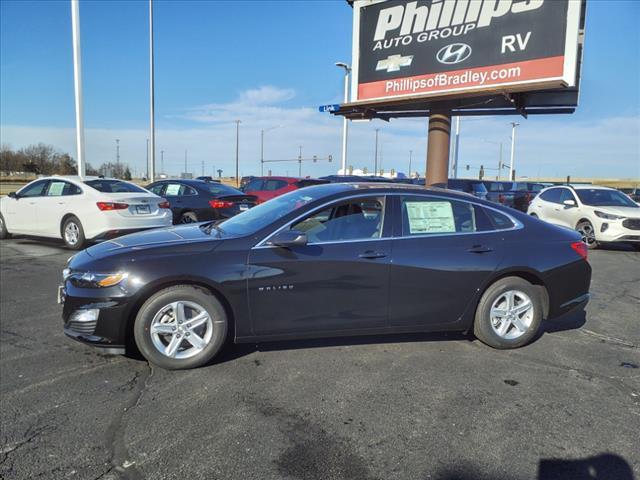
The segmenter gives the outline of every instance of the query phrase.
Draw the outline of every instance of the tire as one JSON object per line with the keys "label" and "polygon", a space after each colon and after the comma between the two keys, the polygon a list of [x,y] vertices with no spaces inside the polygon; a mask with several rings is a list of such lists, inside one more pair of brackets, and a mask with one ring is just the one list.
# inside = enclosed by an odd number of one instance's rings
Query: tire
{"label": "tire", "polygon": [[181,214],[179,221],[180,224],[186,224],[199,222],[197,216],[194,212],[190,211],[188,211]]}
{"label": "tire", "polygon": [[[228,321],[224,307],[212,293],[202,288],[188,285],[177,285],[162,290],[152,296],[143,304],[136,317],[134,325],[134,338],[139,351],[149,362],[162,368],[171,370],[196,368],[207,363],[221,350],[227,337]],[[199,316],[198,325],[191,325],[190,321]],[[192,343],[197,337],[198,343]]]}
{"label": "tire", "polygon": [[87,243],[82,225],[78,218],[74,216],[69,216],[63,223],[61,231],[62,238],[67,248],[74,250],[81,250],[85,247]]}
{"label": "tire", "polygon": [[598,248],[599,244],[596,239],[595,234],[595,230],[592,224],[587,220],[583,220],[576,225],[576,231],[581,234],[583,243],[587,245],[588,249],[592,250]]}
{"label": "tire", "polygon": [[11,234],[7,231],[5,222],[3,217],[0,213],[0,239],[2,239],[2,240],[11,238]]}
{"label": "tire", "polygon": [[[516,348],[526,345],[537,335],[543,317],[543,307],[541,287],[533,285],[520,277],[506,277],[489,286],[482,296],[476,311],[474,323],[474,334],[482,342],[496,349],[507,349]],[[519,313],[511,311],[515,316],[502,316],[498,312],[502,311],[509,312],[509,306],[505,303],[510,298],[515,299],[515,307],[523,308],[527,300],[530,304],[530,308]],[[517,322],[511,320],[518,318]],[[512,299],[510,305],[514,304]]]}

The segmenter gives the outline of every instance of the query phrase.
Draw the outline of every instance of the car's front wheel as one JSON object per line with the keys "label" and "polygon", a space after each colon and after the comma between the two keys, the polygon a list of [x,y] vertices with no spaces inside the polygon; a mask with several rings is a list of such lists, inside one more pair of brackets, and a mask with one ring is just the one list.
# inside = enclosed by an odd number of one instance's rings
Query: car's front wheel
{"label": "car's front wheel", "polygon": [[143,305],[137,315],[134,326],[134,334],[137,347],[148,361],[165,369],[185,369],[199,367],[210,361],[221,349],[226,339],[228,327],[228,319],[224,308],[212,293],[202,288],[189,285],[178,285],[161,290],[149,298]]}
{"label": "car's front wheel", "polygon": [[596,249],[599,245],[596,239],[595,230],[592,224],[587,220],[583,220],[577,224],[576,229],[582,237],[582,241],[586,244],[589,249]]}
{"label": "car's front wheel", "polygon": [[477,338],[489,346],[500,349],[507,349],[520,347],[531,341],[537,333],[541,323],[543,314],[543,305],[540,288],[519,277],[506,277],[492,284],[484,293],[477,307],[474,324],[474,333]]}
{"label": "car's front wheel", "polygon": [[62,226],[62,238],[68,248],[75,250],[80,250],[84,248],[86,244],[86,240],[81,222],[74,215],[65,220]]}

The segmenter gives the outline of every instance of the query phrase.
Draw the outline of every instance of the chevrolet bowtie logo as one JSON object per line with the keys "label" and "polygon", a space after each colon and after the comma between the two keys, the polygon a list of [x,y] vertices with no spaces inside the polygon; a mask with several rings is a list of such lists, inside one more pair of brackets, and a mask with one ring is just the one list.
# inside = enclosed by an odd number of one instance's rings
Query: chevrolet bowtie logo
{"label": "chevrolet bowtie logo", "polygon": [[413,59],[413,55],[407,56],[400,56],[402,55],[390,55],[387,59],[378,61],[376,68],[376,71],[386,70],[388,72],[394,72],[399,71],[401,67],[410,66]]}

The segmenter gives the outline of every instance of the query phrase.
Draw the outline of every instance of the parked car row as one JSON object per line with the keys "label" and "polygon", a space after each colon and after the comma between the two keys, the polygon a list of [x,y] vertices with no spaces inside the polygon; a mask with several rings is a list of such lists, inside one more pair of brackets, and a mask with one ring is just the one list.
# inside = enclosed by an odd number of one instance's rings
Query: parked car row
{"label": "parked car row", "polygon": [[[4,238],[11,234],[18,234],[57,238],[62,238],[69,248],[82,249],[88,241],[101,240],[140,230],[178,224],[225,220],[283,194],[313,185],[350,182],[389,183],[389,179],[372,176],[344,176],[332,175],[317,179],[292,177],[244,177],[240,190],[206,178],[198,179],[165,179],[147,185],[146,189],[122,180],[88,177],[83,181],[78,177],[55,176],[38,179],[0,201],[0,236]],[[578,230],[589,247],[594,248],[601,242],[626,241],[639,246],[640,238],[637,218],[639,206],[631,198],[637,190],[631,189],[624,194],[614,189],[588,185],[579,187],[555,186],[546,189],[542,183],[476,180],[472,179],[449,179],[447,188],[471,194],[476,197],[531,214],[541,219]],[[424,184],[424,179],[397,179],[394,183]],[[623,208],[624,212],[613,212],[594,207]],[[581,196],[593,191],[593,198],[584,201]],[[544,198],[537,196],[544,191]]]}

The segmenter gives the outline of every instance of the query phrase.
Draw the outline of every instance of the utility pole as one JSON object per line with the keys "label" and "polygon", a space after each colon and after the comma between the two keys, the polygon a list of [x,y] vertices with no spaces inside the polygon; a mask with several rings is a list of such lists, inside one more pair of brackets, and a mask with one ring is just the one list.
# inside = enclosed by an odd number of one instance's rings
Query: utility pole
{"label": "utility pole", "polygon": [[77,168],[79,177],[83,179],[86,174],[84,139],[83,107],[82,90],[81,57],[80,34],[79,0],[71,0],[72,28],[73,50],[74,80],[75,105],[76,125]]}
{"label": "utility pole", "polygon": [[155,181],[155,131],[154,108],[154,57],[153,34],[153,0],[149,0],[149,58],[150,80],[150,137],[151,141],[150,150],[150,168],[149,173],[151,182]]}
{"label": "utility pole", "polygon": [[378,160],[378,134],[380,129],[376,127],[375,132],[375,147],[374,172],[374,176],[377,176]]}
{"label": "utility pole", "polygon": [[264,129],[261,129],[261,143],[260,141],[261,149],[261,154],[260,158],[261,164],[261,176],[264,176],[263,170],[264,166]]}
{"label": "utility pole", "polygon": [[187,173],[188,169],[188,162],[187,149],[185,149],[184,158],[184,170],[185,174]]}
{"label": "utility pole", "polygon": [[164,168],[164,157],[163,159],[164,150],[161,150],[161,167],[162,173],[165,173]]}
{"label": "utility pole", "polygon": [[497,180],[500,180],[501,173],[503,166],[503,159],[502,161],[503,155],[503,144],[504,143],[500,142],[499,157],[499,162],[498,175]]}
{"label": "utility pole", "polygon": [[235,159],[236,165],[236,186],[240,186],[239,171],[239,126],[241,122],[241,120],[235,120],[236,126],[236,154]]}
{"label": "utility pole", "polygon": [[147,137],[146,142],[146,178],[149,179],[149,164],[150,166],[149,157],[149,140]]}
{"label": "utility pole", "polygon": [[120,160],[119,143],[119,139],[116,139],[116,165],[119,165]]}
{"label": "utility pole", "polygon": [[515,139],[516,127],[521,124],[515,122],[511,122],[512,127],[511,146],[511,156],[509,170],[509,181],[515,181],[514,174],[514,170],[515,164],[514,166],[515,156]]}
{"label": "utility pole", "polygon": [[[345,115],[343,118],[342,145],[342,150],[341,167],[342,175],[346,175],[347,153],[348,125],[348,120]],[[344,69],[344,103],[348,103],[349,99],[349,80],[351,69],[349,65],[343,62],[336,62],[335,64],[336,66]]]}
{"label": "utility pole", "polygon": [[201,163],[201,173],[203,177],[205,172],[204,160],[202,160]]}
{"label": "utility pole", "polygon": [[302,146],[299,146],[299,154],[298,158],[299,168],[299,177],[302,177],[301,173],[302,157]]}
{"label": "utility pole", "polygon": [[411,178],[412,160],[412,150],[410,150],[409,153],[409,169],[408,174],[409,172],[409,178]]}

